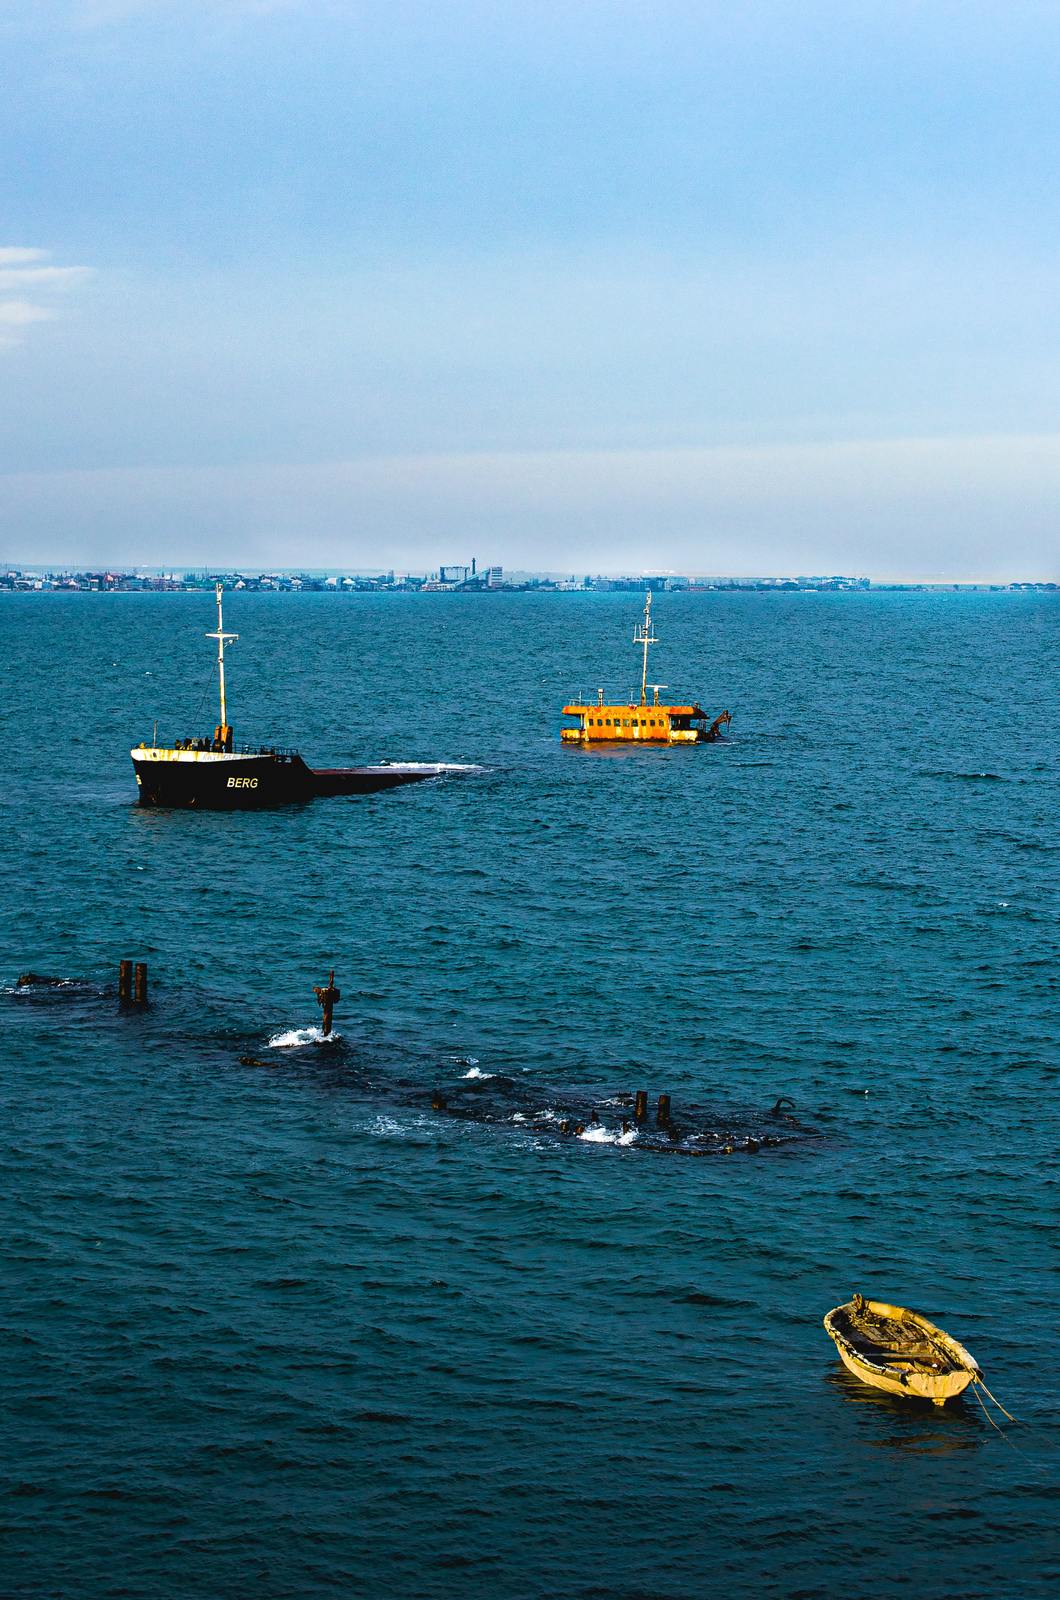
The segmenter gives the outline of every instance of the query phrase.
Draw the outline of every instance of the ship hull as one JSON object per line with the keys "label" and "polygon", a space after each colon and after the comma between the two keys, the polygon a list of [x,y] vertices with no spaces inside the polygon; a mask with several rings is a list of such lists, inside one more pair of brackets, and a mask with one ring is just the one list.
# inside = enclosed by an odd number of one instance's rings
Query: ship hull
{"label": "ship hull", "polygon": [[578,728],[565,728],[561,730],[562,742],[577,744],[614,744],[627,743],[673,745],[692,745],[705,742],[716,742],[722,737],[719,733],[696,729],[681,729],[657,732],[623,728],[601,731]]}
{"label": "ship hull", "polygon": [[140,805],[147,807],[223,810],[254,810],[306,802],[318,797],[365,794],[435,777],[438,770],[427,767],[407,768],[385,765],[338,769],[311,769],[299,755],[264,754],[259,756],[210,754],[208,759],[167,759],[169,755],[184,756],[185,752],[153,752],[149,754],[132,751]]}

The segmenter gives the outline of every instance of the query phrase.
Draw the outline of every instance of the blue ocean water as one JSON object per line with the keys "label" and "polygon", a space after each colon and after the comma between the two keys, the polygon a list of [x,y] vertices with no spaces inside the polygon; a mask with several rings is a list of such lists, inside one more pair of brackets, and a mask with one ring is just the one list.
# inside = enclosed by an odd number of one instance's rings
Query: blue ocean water
{"label": "blue ocean water", "polygon": [[[684,1600],[704,1596],[1051,1596],[1058,1590],[1056,1308],[1058,922],[1056,597],[1010,594],[659,596],[656,675],[735,718],[730,742],[694,750],[578,751],[560,746],[558,709],[573,692],[626,691],[635,675],[636,595],[233,596],[229,695],[238,737],[296,743],[319,764],[385,757],[479,763],[487,770],[365,798],[242,816],[137,809],[129,744],[213,727],[209,596],[6,596],[0,602],[7,897],[0,980],[33,968],[86,984],[2,996],[5,1430],[0,1591],[14,1597],[390,1596],[421,1600]],[[1018,1424],[995,1432],[971,1398],[938,1412],[878,1395],[844,1376],[820,1317],[854,1290],[920,1307],[968,1345]],[[642,1088],[733,1132],[734,1154],[691,1160],[553,1134],[546,1113]],[[118,1015],[113,982],[122,955],[149,962],[153,1005],[146,1015]],[[342,993],[333,1045],[287,1044],[318,1020],[312,989],[333,965]],[[791,1142],[750,1152],[740,1145],[780,1094],[796,1103]],[[482,1092],[482,1117],[431,1111],[432,1089]]]}

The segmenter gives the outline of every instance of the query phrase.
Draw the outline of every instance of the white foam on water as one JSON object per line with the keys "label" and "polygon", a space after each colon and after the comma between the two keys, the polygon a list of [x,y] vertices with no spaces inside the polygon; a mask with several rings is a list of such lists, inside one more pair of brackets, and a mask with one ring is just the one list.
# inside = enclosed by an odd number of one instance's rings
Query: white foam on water
{"label": "white foam on water", "polygon": [[610,1129],[601,1125],[594,1125],[587,1128],[583,1133],[577,1136],[583,1141],[620,1146],[627,1146],[633,1143],[637,1136],[637,1130],[632,1128],[627,1132]]}
{"label": "white foam on water", "polygon": [[392,1116],[381,1114],[369,1125],[369,1131],[378,1138],[405,1138],[411,1135],[433,1134],[437,1128],[436,1120],[417,1115],[410,1120],[403,1122]]}
{"label": "white foam on water", "polygon": [[462,1079],[474,1079],[485,1080],[494,1077],[492,1073],[481,1071],[477,1065],[472,1065],[466,1073],[462,1074]]}
{"label": "white foam on water", "polygon": [[396,1119],[385,1116],[379,1116],[371,1126],[371,1132],[375,1135],[381,1137],[404,1137],[407,1131]]}
{"label": "white foam on water", "polygon": [[291,1029],[280,1033],[268,1039],[268,1047],[273,1048],[291,1048],[316,1043],[328,1043],[341,1039],[341,1033],[334,1031],[326,1037],[319,1026]]}
{"label": "white foam on water", "polygon": [[447,772],[479,772],[487,770],[481,765],[473,763],[460,763],[397,761],[386,760],[379,764],[400,771],[422,771],[442,773]]}

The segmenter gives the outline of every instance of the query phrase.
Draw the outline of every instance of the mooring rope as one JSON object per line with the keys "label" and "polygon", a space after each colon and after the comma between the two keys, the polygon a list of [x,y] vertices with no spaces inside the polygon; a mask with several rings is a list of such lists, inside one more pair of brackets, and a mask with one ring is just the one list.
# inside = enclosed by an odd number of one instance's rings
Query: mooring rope
{"label": "mooring rope", "polygon": [[986,1385],[984,1380],[980,1376],[973,1379],[975,1385],[982,1388],[997,1407],[1009,1420],[1015,1422],[1016,1420],[1001,1404],[992,1393]]}
{"label": "mooring rope", "polygon": [[978,1391],[978,1382],[973,1382],[973,1392],[977,1401],[980,1405],[988,1422],[1000,1433],[1004,1436],[1003,1431],[990,1415],[981,1396]]}
{"label": "mooring rope", "polygon": [[[999,1433],[1009,1448],[1026,1460],[1032,1460],[1023,1449],[1010,1439],[1006,1431],[1001,1429],[990,1415],[978,1391],[980,1386],[985,1389],[987,1393],[994,1402],[1010,1420],[1016,1421],[1000,1404],[987,1388],[981,1379],[975,1379],[972,1386],[977,1401],[980,1405],[988,1421]],[[1041,1463],[1034,1463],[1041,1470]]]}

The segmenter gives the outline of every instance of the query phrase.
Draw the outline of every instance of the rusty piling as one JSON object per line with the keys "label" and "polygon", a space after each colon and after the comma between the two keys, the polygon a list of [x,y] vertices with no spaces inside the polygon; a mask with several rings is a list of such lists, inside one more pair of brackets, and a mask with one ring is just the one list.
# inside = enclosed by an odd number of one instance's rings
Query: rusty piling
{"label": "rusty piling", "polygon": [[328,982],[326,986],[315,986],[314,991],[322,1010],[322,1033],[325,1038],[332,1033],[334,1004],[341,998],[341,993],[334,983],[334,969],[329,972]]}
{"label": "rusty piling", "polygon": [[122,959],[119,964],[118,991],[119,1006],[123,1009],[145,1009],[148,1003],[148,991],[147,968],[146,963]]}
{"label": "rusty piling", "polygon": [[659,1094],[656,1112],[656,1127],[662,1129],[668,1128],[671,1120],[671,1096],[667,1093]]}
{"label": "rusty piling", "polygon": [[634,1119],[636,1123],[642,1123],[647,1119],[648,1099],[647,1090],[638,1090],[635,1095],[634,1114]]}

